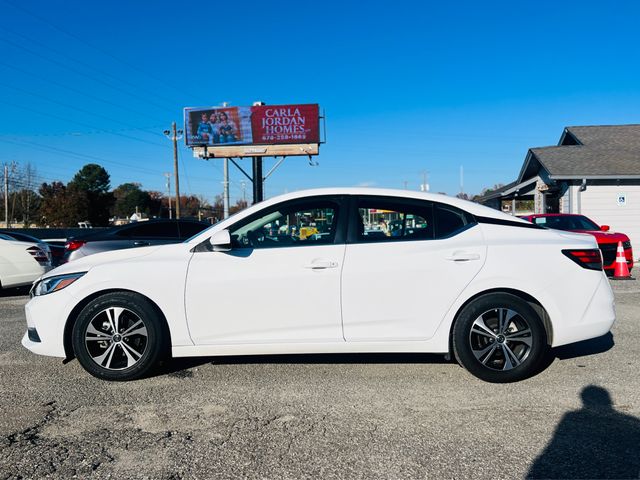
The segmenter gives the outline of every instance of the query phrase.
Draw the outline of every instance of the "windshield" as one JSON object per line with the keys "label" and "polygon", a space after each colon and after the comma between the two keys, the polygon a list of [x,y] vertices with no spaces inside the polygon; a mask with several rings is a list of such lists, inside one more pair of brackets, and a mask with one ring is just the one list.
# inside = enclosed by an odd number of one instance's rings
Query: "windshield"
{"label": "windshield", "polygon": [[553,229],[566,230],[600,230],[600,227],[588,218],[580,215],[570,215],[566,216],[558,216],[540,217],[534,218],[534,223],[541,226]]}

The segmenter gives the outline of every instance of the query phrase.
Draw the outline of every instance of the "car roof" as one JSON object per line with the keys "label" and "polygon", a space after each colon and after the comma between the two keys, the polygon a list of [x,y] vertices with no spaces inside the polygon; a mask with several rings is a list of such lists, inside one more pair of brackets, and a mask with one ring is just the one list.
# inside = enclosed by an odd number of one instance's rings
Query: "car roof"
{"label": "car roof", "polygon": [[585,217],[585,215],[581,214],[577,214],[557,213],[547,213],[545,214],[533,214],[525,216],[527,217],[563,217],[576,216]]}
{"label": "car roof", "polygon": [[227,228],[234,223],[255,213],[265,208],[287,201],[319,196],[362,195],[367,196],[390,197],[431,201],[451,205],[461,209],[475,216],[505,220],[515,223],[531,224],[528,221],[485,206],[480,204],[450,196],[425,192],[397,189],[372,188],[368,187],[332,187],[328,188],[307,189],[279,195],[250,206],[213,225],[211,230],[207,230],[193,237],[188,243],[199,243],[203,237],[213,232]]}
{"label": "car roof", "polygon": [[522,220],[513,216],[477,203],[443,194],[399,189],[374,188],[370,187],[331,187],[327,188],[308,189],[292,192],[270,198],[269,200],[256,204],[250,208],[257,206],[265,206],[288,200],[323,195],[356,195],[379,196],[390,196],[411,199],[425,200],[447,204],[455,206],[475,215],[496,218],[510,219],[514,221]]}

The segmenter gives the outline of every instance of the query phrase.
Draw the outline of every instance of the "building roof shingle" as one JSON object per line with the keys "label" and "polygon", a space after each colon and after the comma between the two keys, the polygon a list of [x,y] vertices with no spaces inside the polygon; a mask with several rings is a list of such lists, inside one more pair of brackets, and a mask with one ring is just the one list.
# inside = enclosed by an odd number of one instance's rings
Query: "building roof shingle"
{"label": "building roof shingle", "polygon": [[533,173],[536,161],[545,168],[552,178],[602,177],[631,176],[640,176],[640,124],[634,125],[600,126],[584,126],[566,127],[561,139],[561,145],[550,147],[533,148],[529,150],[529,154],[520,174],[519,181]]}

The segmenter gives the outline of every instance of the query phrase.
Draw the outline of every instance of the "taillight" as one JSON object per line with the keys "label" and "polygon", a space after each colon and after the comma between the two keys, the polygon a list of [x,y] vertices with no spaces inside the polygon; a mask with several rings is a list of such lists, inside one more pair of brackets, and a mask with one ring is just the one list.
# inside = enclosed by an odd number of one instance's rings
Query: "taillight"
{"label": "taillight", "polygon": [[70,252],[78,249],[87,243],[85,241],[77,240],[71,240],[65,243],[65,250]]}
{"label": "taillight", "polygon": [[32,247],[27,248],[27,250],[34,258],[38,263],[42,265],[46,265],[49,264],[49,259],[46,253],[40,248],[36,246],[32,246]]}
{"label": "taillight", "polygon": [[582,267],[587,269],[598,270],[603,270],[603,265],[601,251],[598,249],[588,249],[580,250],[568,249],[566,250],[562,250],[562,253],[569,258]]}

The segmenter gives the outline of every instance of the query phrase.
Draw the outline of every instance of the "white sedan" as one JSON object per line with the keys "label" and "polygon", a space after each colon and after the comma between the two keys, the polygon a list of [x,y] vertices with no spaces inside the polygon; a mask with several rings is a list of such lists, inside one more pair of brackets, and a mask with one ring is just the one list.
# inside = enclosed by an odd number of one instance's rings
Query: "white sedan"
{"label": "white sedan", "polygon": [[11,237],[0,233],[0,289],[7,288],[30,285],[51,268],[51,259],[50,254],[43,247],[38,244],[29,242],[18,241]]}
{"label": "white sedan", "polygon": [[[609,331],[615,319],[613,294],[602,268],[601,254],[592,236],[544,229],[486,207],[442,195],[379,189],[334,188],[290,193],[253,206],[217,224],[181,244],[108,252],[87,257],[55,269],[34,284],[26,310],[28,329],[22,344],[36,353],[67,358],[75,357],[89,373],[106,380],[130,380],[146,375],[163,357],[364,352],[432,352],[452,355],[475,376],[491,382],[509,382],[525,378],[535,373],[549,348],[603,335]],[[365,235],[365,224],[394,225],[383,235]]]}

